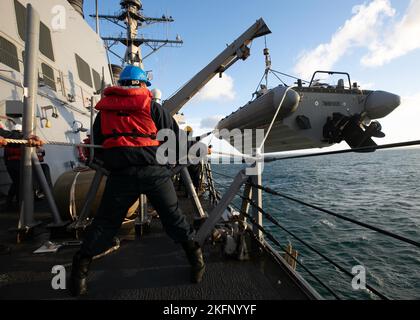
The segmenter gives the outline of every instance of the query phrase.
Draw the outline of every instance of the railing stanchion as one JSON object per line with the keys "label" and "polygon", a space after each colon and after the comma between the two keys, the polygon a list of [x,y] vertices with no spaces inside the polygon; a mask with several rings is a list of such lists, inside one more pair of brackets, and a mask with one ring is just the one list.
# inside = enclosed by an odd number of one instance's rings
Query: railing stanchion
{"label": "railing stanchion", "polygon": [[[251,182],[255,185],[258,186],[262,185],[262,165],[261,161],[257,160],[255,164],[255,169],[257,174],[250,177]],[[261,188],[251,187],[252,198],[254,203],[256,203],[258,207],[263,208],[262,192]],[[253,206],[252,209],[252,216],[258,225],[263,226],[262,214],[257,208]],[[263,240],[263,232],[258,228],[254,224],[253,231],[258,240]]]}
{"label": "railing stanchion", "polygon": [[[26,28],[25,61],[24,68],[24,101],[23,124],[23,133],[25,140],[36,133],[35,114],[37,101],[38,79],[38,58],[40,30],[40,18],[38,13],[30,3],[27,7]],[[32,155],[35,150],[31,147],[22,147],[23,153],[21,163],[19,200],[20,216],[18,230],[29,230],[37,224],[34,219],[34,204],[33,181]]]}
{"label": "railing stanchion", "polygon": [[242,204],[241,205],[241,215],[243,216],[243,220],[246,221],[246,216],[242,213],[249,214],[250,202],[246,199],[251,199],[252,195],[252,188],[250,184],[248,183],[246,183],[244,188]]}

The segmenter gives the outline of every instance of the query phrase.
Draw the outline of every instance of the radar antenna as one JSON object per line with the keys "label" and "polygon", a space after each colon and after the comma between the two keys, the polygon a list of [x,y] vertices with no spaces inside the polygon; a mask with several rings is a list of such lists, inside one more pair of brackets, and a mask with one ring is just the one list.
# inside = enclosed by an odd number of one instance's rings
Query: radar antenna
{"label": "radar antenna", "polygon": [[[143,6],[141,0],[122,0],[120,3],[122,9],[120,13],[115,15],[107,15],[101,14],[89,15],[92,17],[107,20],[126,30],[126,37],[101,37],[107,43],[109,41],[114,42],[110,45],[106,45],[107,50],[121,59],[123,63],[136,65],[143,68],[143,61],[153,53],[166,46],[177,47],[182,45],[183,42],[179,35],[174,40],[164,39],[157,39],[145,38],[144,35],[138,36],[138,29],[147,26],[157,23],[170,23],[175,21],[172,17],[164,15],[160,18],[148,17],[143,14]],[[124,58],[109,49],[117,43],[121,43],[127,47]],[[152,50],[144,57],[142,56],[141,45],[146,45]]]}

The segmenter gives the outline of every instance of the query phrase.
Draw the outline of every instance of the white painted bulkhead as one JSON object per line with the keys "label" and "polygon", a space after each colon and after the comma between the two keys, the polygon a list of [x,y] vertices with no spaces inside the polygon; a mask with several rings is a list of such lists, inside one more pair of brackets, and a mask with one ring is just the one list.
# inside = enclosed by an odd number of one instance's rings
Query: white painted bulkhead
{"label": "white painted bulkhead", "polygon": [[[111,84],[111,77],[108,66],[106,51],[100,38],[66,0],[45,1],[41,0],[2,0],[0,4],[1,19],[0,26],[0,116],[12,116],[14,121],[20,123],[21,119],[14,114],[10,115],[11,110],[16,110],[23,98],[23,58],[25,44],[20,34],[24,30],[19,24],[16,13],[29,3],[36,9],[44,26],[42,36],[46,47],[42,50],[48,54],[39,53],[39,67],[40,81],[36,115],[37,133],[43,140],[78,143],[87,137],[85,132],[73,133],[73,126],[74,121],[82,122],[84,128],[90,129],[90,100],[93,96],[97,102],[100,97],[96,93],[102,82],[102,74],[105,85]],[[45,145],[46,153],[45,162],[50,166],[53,182],[64,172],[78,164],[77,148]],[[2,159],[0,160],[2,169],[0,173],[0,192],[4,193],[8,180]],[[1,119],[3,126],[10,129],[13,122]],[[59,17],[64,17],[65,25],[57,24]],[[48,31],[45,27],[49,29],[52,48],[48,46]],[[46,116],[51,124],[50,128],[46,128],[46,120]],[[52,116],[54,110],[58,114],[58,118]]]}

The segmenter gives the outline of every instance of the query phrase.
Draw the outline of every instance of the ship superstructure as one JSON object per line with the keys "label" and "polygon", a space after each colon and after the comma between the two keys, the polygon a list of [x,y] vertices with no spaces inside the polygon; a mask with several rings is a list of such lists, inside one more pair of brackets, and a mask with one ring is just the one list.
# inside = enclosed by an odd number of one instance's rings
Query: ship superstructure
{"label": "ship superstructure", "polygon": [[[22,123],[24,90],[23,86],[25,35],[26,5],[30,2],[40,14],[40,49],[38,65],[39,83],[35,120],[38,134],[43,140],[79,143],[83,141],[90,126],[91,108],[100,97],[101,88],[112,83],[106,51],[100,38],[90,27],[81,14],[66,0],[49,1],[36,1],[15,0],[11,1],[1,1],[0,6],[2,17],[0,24],[0,114],[5,127],[11,129],[14,123]],[[53,182],[63,173],[79,165],[77,148],[64,148],[46,144],[46,162],[51,170]],[[1,191],[5,193],[10,182],[3,168],[3,161],[0,161],[2,170],[1,177]]]}

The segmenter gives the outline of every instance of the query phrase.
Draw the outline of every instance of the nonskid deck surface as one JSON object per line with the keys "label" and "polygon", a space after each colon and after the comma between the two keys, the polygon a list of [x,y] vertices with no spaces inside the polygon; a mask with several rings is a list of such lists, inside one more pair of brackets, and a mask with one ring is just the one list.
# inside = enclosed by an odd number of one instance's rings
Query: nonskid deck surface
{"label": "nonskid deck surface", "polygon": [[[224,257],[219,246],[207,244],[204,250],[207,266],[203,283],[192,285],[189,281],[189,266],[181,247],[173,242],[163,231],[159,219],[154,219],[150,231],[140,239],[132,241],[121,241],[121,249],[93,262],[89,280],[89,295],[82,299],[111,299],[174,300],[190,299],[217,300],[308,299],[305,295],[288,275],[266,255],[257,255],[248,261],[240,261]],[[48,233],[41,233],[28,243],[14,245],[15,235],[7,231],[10,227],[15,227],[17,219],[16,214],[2,213],[0,217],[0,243],[10,245],[12,249],[11,255],[0,255],[0,299],[72,299],[65,290],[53,290],[51,284],[53,276],[51,272],[54,265],[64,265],[69,273],[71,259],[77,248],[62,248],[56,253],[34,255],[33,251],[41,246],[48,238]],[[186,212],[191,209],[189,200],[181,198],[181,204]],[[40,219],[48,217],[45,213],[37,215]]]}

